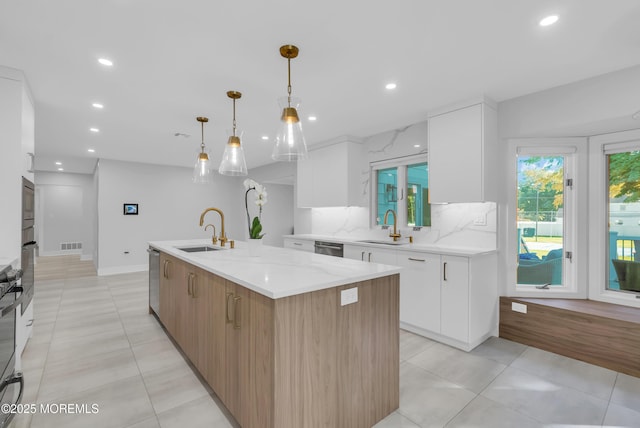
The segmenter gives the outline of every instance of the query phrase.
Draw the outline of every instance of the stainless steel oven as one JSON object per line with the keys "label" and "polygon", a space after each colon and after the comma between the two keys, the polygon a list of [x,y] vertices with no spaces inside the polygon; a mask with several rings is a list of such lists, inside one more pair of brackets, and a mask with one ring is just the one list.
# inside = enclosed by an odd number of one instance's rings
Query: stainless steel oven
{"label": "stainless steel oven", "polygon": [[37,247],[34,234],[34,219],[35,215],[34,204],[35,206],[34,197],[35,191],[34,184],[23,176],[22,207],[22,237],[21,260],[21,268],[23,272],[21,284],[22,290],[22,297],[21,316],[25,312],[33,297],[34,291],[34,266],[35,250]]}
{"label": "stainless steel oven", "polygon": [[15,372],[16,320],[16,307],[21,303],[21,299],[16,297],[16,289],[20,271],[13,270],[10,266],[5,266],[0,271],[0,370],[1,374],[0,381],[0,428],[7,427],[13,417],[14,413],[5,411],[7,406],[19,403],[22,396],[24,385],[22,374]]}

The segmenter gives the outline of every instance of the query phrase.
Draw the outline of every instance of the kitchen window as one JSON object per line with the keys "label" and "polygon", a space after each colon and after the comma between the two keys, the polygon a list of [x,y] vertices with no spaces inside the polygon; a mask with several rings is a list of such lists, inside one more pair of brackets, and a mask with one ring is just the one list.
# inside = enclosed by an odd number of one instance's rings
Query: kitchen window
{"label": "kitchen window", "polygon": [[640,146],[632,149],[614,146],[605,150],[606,161],[607,213],[608,243],[604,262],[607,267],[606,290],[640,293]]}
{"label": "kitchen window", "polygon": [[508,196],[508,217],[507,247],[509,258],[506,276],[508,292],[511,296],[533,297],[538,296],[571,297],[586,298],[586,285],[580,283],[578,275],[580,265],[585,266],[584,253],[579,250],[586,247],[586,170],[580,162],[585,159],[586,145],[584,139],[574,138],[558,138],[554,139],[533,139],[511,140],[509,145],[510,171],[510,180]]}
{"label": "kitchen window", "polygon": [[[378,162],[371,164],[371,175],[373,183],[372,200],[372,225],[383,225],[385,213],[392,209],[398,216],[397,223],[398,227],[422,227],[431,225],[431,211],[429,202],[428,171],[428,165],[426,161],[426,156],[422,155],[386,161]],[[388,223],[393,225],[393,215],[389,214]]]}

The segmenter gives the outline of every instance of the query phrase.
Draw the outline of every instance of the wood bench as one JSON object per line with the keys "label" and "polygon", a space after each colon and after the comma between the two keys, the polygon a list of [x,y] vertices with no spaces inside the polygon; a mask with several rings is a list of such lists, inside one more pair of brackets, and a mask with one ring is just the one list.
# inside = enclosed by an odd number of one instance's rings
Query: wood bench
{"label": "wood bench", "polygon": [[[523,298],[500,297],[500,313],[499,336],[503,338],[583,361],[634,376],[640,377],[640,309],[590,300]],[[513,302],[526,305],[527,313],[516,312],[512,308]]]}

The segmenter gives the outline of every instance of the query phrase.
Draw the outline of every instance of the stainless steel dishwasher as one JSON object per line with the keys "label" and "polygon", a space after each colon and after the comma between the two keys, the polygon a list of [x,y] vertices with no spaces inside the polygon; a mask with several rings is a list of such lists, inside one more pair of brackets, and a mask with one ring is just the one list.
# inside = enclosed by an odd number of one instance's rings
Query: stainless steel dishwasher
{"label": "stainless steel dishwasher", "polygon": [[147,251],[149,255],[149,306],[151,310],[153,310],[158,317],[160,316],[160,272],[159,274],[160,266],[160,252],[151,247]]}
{"label": "stainless steel dishwasher", "polygon": [[315,254],[321,254],[328,255],[338,257],[343,257],[343,243],[335,243],[319,241],[315,241]]}

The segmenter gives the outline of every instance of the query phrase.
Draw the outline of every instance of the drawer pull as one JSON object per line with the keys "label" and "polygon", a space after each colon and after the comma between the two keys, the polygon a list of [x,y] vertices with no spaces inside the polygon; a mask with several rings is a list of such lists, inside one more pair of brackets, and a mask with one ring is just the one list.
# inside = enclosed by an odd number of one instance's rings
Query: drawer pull
{"label": "drawer pull", "polygon": [[409,257],[408,256],[408,260],[420,262],[424,262],[427,260],[423,259],[420,259]]}
{"label": "drawer pull", "polygon": [[237,296],[235,297],[234,298],[234,329],[239,329],[241,328],[239,312],[239,305],[241,300],[241,296]]}
{"label": "drawer pull", "polygon": [[294,242],[293,245],[300,246],[304,245],[302,243]]}
{"label": "drawer pull", "polygon": [[447,273],[446,275],[447,262],[444,262],[443,265],[443,280],[446,281],[447,281]]}
{"label": "drawer pull", "polygon": [[229,309],[231,300],[233,297],[233,293],[227,293],[226,304],[226,323],[229,324],[233,322],[233,320],[230,316],[230,311]]}

